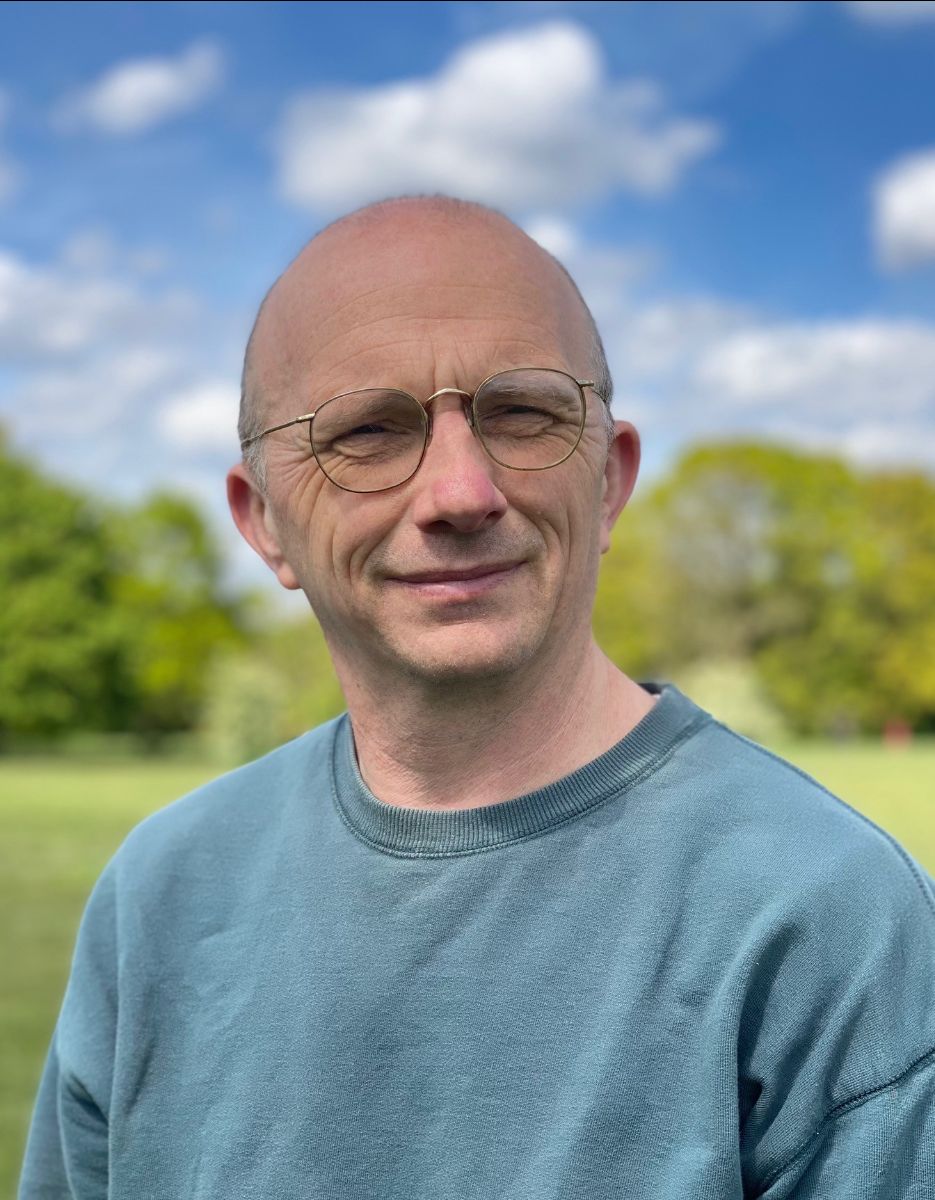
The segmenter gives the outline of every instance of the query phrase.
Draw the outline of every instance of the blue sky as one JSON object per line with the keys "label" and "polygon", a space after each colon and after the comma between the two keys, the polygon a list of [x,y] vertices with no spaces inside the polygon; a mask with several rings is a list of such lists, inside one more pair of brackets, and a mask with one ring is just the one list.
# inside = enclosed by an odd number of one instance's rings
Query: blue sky
{"label": "blue sky", "polygon": [[645,480],[662,471],[685,445],[703,438],[754,435],[844,455],[859,466],[915,464],[935,473],[935,3],[691,3],[0,3],[0,421],[15,444],[63,474],[122,497],[169,485],[196,494],[225,530],[222,474],[236,452],[237,384],[243,345],[262,293],[309,235],[333,216],[381,195],[444,190],[503,208],[563,260],[578,280],[602,328],[617,386],[616,413],[635,422],[643,437]]}

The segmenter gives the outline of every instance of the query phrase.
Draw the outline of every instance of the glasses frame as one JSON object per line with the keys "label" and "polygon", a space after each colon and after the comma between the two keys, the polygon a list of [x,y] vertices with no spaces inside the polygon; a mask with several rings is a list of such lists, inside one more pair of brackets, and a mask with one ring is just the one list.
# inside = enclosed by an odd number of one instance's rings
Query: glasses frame
{"label": "glasses frame", "polygon": [[[561,369],[535,366],[521,366],[492,373],[481,382],[473,393],[450,387],[440,389],[433,393],[423,402],[403,389],[391,388],[362,388],[340,393],[325,400],[314,410],[268,428],[240,443],[242,451],[272,433],[307,422],[309,444],[317,464],[330,483],[342,490],[356,494],[371,494],[399,487],[411,480],[422,465],[432,436],[432,415],[428,407],[433,400],[444,395],[458,395],[471,402],[465,413],[469,427],[490,459],[509,470],[526,471],[548,470],[566,461],[574,453],[581,441],[587,421],[587,399],[584,388],[589,388],[605,404],[605,399],[596,389],[594,381],[582,380]],[[396,483],[378,488],[366,489],[350,488],[335,481],[322,464],[313,442],[313,422],[316,415],[329,404],[337,400],[367,392],[392,392],[413,401],[420,409],[424,426],[423,447],[417,463],[407,476]],[[582,416],[577,436],[574,443],[562,458],[544,467],[514,467],[496,458],[477,429],[475,406],[476,396],[492,379],[520,371],[541,371],[562,375],[577,386],[580,395]]]}

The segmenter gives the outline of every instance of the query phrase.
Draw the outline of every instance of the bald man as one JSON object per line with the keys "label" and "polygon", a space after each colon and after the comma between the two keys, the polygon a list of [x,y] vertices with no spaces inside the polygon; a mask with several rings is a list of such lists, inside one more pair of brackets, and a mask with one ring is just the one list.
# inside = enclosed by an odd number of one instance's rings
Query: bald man
{"label": "bald man", "polygon": [[440,198],[388,201],[343,218],[311,241],[267,295],[249,342],[241,417],[244,458],[227,476],[235,523],[285,589],[302,589],[322,626],[346,700],[348,713],[168,807],[130,834],[91,894],[37,1103],[21,1186],[23,1200],[102,1197],[590,1200],[614,1196],[646,1200],[931,1200],[935,1192],[935,884],[899,845],[799,771],[719,724],[673,685],[630,680],[594,643],[591,614],[600,557],[636,482],[641,448],[635,427],[611,418],[609,375],[592,317],[565,271],[505,217],[472,204]]}

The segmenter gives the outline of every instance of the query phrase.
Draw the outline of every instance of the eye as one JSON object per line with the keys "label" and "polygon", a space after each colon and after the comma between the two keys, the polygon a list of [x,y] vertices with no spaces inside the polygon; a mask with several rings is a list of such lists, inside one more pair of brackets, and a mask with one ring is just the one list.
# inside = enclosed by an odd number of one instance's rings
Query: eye
{"label": "eye", "polygon": [[536,405],[518,403],[500,404],[491,408],[479,415],[482,432],[490,437],[498,435],[517,436],[542,432],[555,421],[555,415]]}
{"label": "eye", "polygon": [[371,424],[362,425],[339,434],[334,440],[352,439],[357,437],[382,434],[396,432],[384,424],[370,423]]}
{"label": "eye", "polygon": [[343,429],[334,430],[327,441],[315,440],[315,447],[320,457],[342,457],[360,460],[392,457],[409,453],[411,445],[421,440],[421,433],[401,424],[395,419],[362,422]]}

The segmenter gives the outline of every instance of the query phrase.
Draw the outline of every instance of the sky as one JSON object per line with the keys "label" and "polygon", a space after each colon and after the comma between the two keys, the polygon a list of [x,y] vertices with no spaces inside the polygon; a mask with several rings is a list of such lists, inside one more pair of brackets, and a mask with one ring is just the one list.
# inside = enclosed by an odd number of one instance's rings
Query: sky
{"label": "sky", "polygon": [[843,456],[858,468],[916,466],[935,474],[935,2],[398,3],[111,3],[0,3],[0,425],[15,448],[67,479],[124,502],[166,487],[189,493],[209,512],[239,574],[256,574],[226,515],[223,474],[237,456],[236,421],[243,348],[262,295],[309,237],[330,220],[366,202],[395,194],[441,192],[488,203],[507,213],[568,266],[597,317],[615,381],[614,414],[636,424],[644,446],[640,488],[662,474],[689,445],[708,440],[752,437]]}

